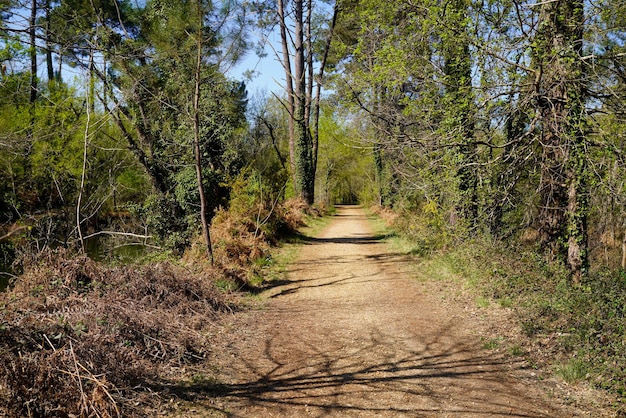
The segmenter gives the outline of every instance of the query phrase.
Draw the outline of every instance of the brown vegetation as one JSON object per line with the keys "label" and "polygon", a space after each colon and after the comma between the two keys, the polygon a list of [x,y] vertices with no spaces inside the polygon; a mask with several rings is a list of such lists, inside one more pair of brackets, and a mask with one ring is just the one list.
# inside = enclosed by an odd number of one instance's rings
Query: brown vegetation
{"label": "brown vegetation", "polygon": [[250,207],[243,209],[219,210],[214,218],[211,230],[216,249],[216,261],[218,265],[231,269],[246,267],[257,259],[267,255],[272,244],[276,244],[280,237],[291,232],[304,225],[305,216],[318,216],[325,210],[309,206],[300,198],[286,201],[272,208],[265,207],[259,202],[260,208]]}
{"label": "brown vegetation", "polygon": [[239,214],[220,212],[214,222],[218,268],[199,263],[191,250],[182,262],[187,266],[164,262],[147,265],[112,267],[66,251],[50,251],[24,266],[24,273],[9,292],[1,293],[0,353],[7,366],[0,371],[0,410],[12,417],[73,416],[145,416],[150,408],[162,408],[159,392],[172,380],[180,379],[185,366],[210,361],[211,337],[218,325],[219,316],[240,306],[235,294],[222,292],[217,285],[219,280],[230,279],[249,290],[246,271],[255,259],[267,254],[270,248],[269,235],[276,240],[279,229],[288,230],[303,224],[304,212],[315,213],[299,202],[290,202],[276,208],[271,215],[272,228],[263,228],[258,220]]}
{"label": "brown vegetation", "polygon": [[0,353],[8,366],[0,371],[1,399],[10,416],[132,416],[169,369],[204,360],[210,350],[210,342],[206,337],[207,330],[218,313],[232,309],[225,297],[216,288],[213,280],[205,273],[192,271],[169,263],[142,266],[110,268],[97,263],[84,256],[71,257],[65,252],[50,252],[38,264],[29,266],[12,291],[0,295],[3,317],[0,329]]}

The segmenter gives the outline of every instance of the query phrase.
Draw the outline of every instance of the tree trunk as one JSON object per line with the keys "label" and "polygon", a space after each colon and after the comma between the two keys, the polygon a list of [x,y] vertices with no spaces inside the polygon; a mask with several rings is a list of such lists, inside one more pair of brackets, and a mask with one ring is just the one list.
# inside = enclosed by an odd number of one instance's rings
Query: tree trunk
{"label": "tree trunk", "polygon": [[82,253],[85,253],[85,241],[83,236],[81,224],[82,222],[81,216],[82,198],[84,193],[86,177],[89,137],[91,117],[91,113],[88,108],[86,114],[86,119],[83,142],[83,157],[80,183],[76,206],[76,226]]}
{"label": "tree trunk", "polygon": [[566,262],[574,282],[579,282],[588,269],[587,230],[588,207],[587,202],[587,181],[585,91],[583,84],[583,70],[581,58],[583,31],[584,5],[582,0],[567,0],[542,3],[539,20],[539,28],[535,38],[533,54],[536,76],[535,95],[543,132],[540,142],[543,148],[540,187],[541,203],[539,211],[539,226],[541,242],[553,256],[557,256]]}
{"label": "tree trunk", "polygon": [[312,204],[314,200],[314,173],[312,174],[311,136],[308,122],[306,118],[306,109],[307,105],[306,94],[306,82],[304,44],[303,0],[294,0],[294,18],[295,22],[294,39],[295,44],[294,69],[295,76],[294,91],[294,109],[295,139],[294,143],[295,151],[296,177],[297,186],[300,193],[300,197],[309,204]]}
{"label": "tree trunk", "polygon": [[444,71],[446,90],[446,101],[448,109],[446,128],[453,132],[452,139],[457,144],[461,159],[457,172],[459,184],[460,199],[458,210],[469,225],[475,227],[477,223],[478,211],[477,178],[475,134],[475,107],[472,86],[471,59],[466,19],[469,5],[466,0],[454,0],[447,4],[442,17],[445,27],[449,29],[449,33],[445,34],[443,41],[444,61]]}
{"label": "tree trunk", "polygon": [[375,143],[372,150],[376,171],[376,182],[379,196],[378,203],[381,207],[383,205],[384,197],[383,179],[384,175],[383,151],[381,143]]}
{"label": "tree trunk", "polygon": [[90,47],[89,50],[89,87],[88,108],[93,114],[95,111],[95,83],[96,79],[95,72],[95,68],[94,49]]}
{"label": "tree trunk", "polygon": [[37,7],[37,0],[32,0],[31,7],[31,14],[29,22],[30,50],[30,63],[31,67],[30,82],[30,103],[32,104],[36,101],[38,93],[38,82],[37,71],[38,73],[37,58],[36,33]]}
{"label": "tree trunk", "polygon": [[317,80],[315,94],[312,105],[312,163],[314,174],[317,169],[319,142],[319,124],[320,108],[321,90],[323,82],[325,69],[335,29],[339,8],[338,3],[336,2],[333,10],[333,14],[325,44],[322,59],[317,76]]}
{"label": "tree trunk", "polygon": [[54,78],[54,72],[52,56],[51,30],[50,13],[50,0],[46,0],[45,9],[45,26],[46,34],[45,32],[46,44],[46,55],[47,73],[48,83],[49,85],[53,82]]}
{"label": "tree trunk", "polygon": [[287,96],[289,116],[288,124],[289,130],[289,140],[290,162],[291,172],[295,195],[299,194],[297,183],[295,160],[295,138],[294,115],[294,110],[295,106],[294,101],[293,75],[291,69],[291,62],[289,48],[284,0],[278,0],[278,13],[282,53],[282,63],[285,73],[285,88]]}
{"label": "tree trunk", "polygon": [[199,113],[200,101],[201,72],[202,54],[202,40],[203,30],[202,23],[203,19],[200,0],[197,0],[198,21],[197,44],[196,66],[194,77],[195,87],[193,101],[193,117],[195,165],[199,196],[200,196],[200,215],[207,256],[212,266],[214,262],[213,252],[208,219],[206,198],[204,189],[202,169],[202,156],[200,146],[200,117]]}
{"label": "tree trunk", "polygon": [[[296,195],[310,204],[314,203],[315,191],[315,177],[317,166],[319,106],[319,98],[323,73],[337,13],[336,4],[323,60],[320,65],[317,83],[316,98],[313,99],[314,82],[313,19],[313,0],[294,0],[290,3],[293,8],[289,28],[293,27],[293,31],[288,34],[288,26],[286,21],[285,0],[278,0],[278,15],[282,48],[282,63],[286,76],[286,91],[288,98],[288,108],[290,115],[289,127],[290,131],[290,151],[293,177]],[[291,59],[289,41],[293,42],[293,63]],[[310,127],[313,122],[313,133]]]}

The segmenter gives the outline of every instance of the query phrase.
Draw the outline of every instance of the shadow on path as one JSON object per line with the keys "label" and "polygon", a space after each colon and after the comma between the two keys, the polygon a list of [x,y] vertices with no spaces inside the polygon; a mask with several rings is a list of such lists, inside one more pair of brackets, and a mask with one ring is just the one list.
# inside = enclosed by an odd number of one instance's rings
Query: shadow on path
{"label": "shadow on path", "polygon": [[[450,330],[443,328],[433,340],[424,345],[424,349],[415,351],[402,348],[402,342],[378,328],[371,331],[367,342],[346,349],[334,345],[329,348],[322,335],[318,341],[306,339],[305,346],[307,357],[296,363],[286,363],[283,358],[284,343],[272,337],[258,343],[265,348],[259,352],[259,358],[247,359],[244,363],[248,373],[257,377],[242,383],[222,384],[204,383],[169,388],[184,399],[222,397],[242,411],[251,406],[257,411],[266,409],[277,416],[298,416],[299,411],[307,410],[309,416],[341,416],[347,413],[359,416],[477,416],[546,417],[552,416],[541,402],[527,397],[509,381],[502,379],[502,374],[522,369],[522,365],[485,352],[478,347],[456,344],[441,351],[439,337],[444,338]],[[371,358],[373,353],[377,361],[363,363],[363,358]],[[243,413],[229,416],[247,416]],[[481,380],[479,387],[474,383]],[[511,402],[517,406],[513,410]]]}
{"label": "shadow on path", "polygon": [[212,405],[222,403],[229,406],[213,408],[232,417],[368,416],[451,417],[545,417],[564,416],[534,391],[527,391],[523,361],[482,349],[480,338],[463,330],[467,323],[463,316],[442,305],[440,299],[425,296],[401,270],[398,261],[405,258],[377,245],[385,236],[368,233],[362,212],[343,208],[323,238],[300,236],[300,241],[311,245],[303,248],[302,255],[290,268],[289,279],[275,284],[275,294],[268,296],[269,309],[254,316],[256,331],[225,347],[232,357],[222,374],[222,382],[203,381],[168,388],[183,399],[204,399]]}

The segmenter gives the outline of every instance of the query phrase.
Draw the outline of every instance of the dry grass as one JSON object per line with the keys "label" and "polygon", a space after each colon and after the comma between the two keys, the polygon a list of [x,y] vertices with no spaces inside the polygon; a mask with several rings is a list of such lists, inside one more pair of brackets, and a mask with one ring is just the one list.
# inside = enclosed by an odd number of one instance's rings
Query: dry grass
{"label": "dry grass", "polygon": [[250,207],[245,211],[240,212],[219,210],[214,218],[211,229],[212,238],[215,244],[216,259],[219,265],[230,266],[234,263],[238,266],[247,266],[256,259],[262,257],[268,253],[271,244],[276,243],[280,236],[293,231],[304,225],[305,216],[319,216],[319,209],[311,207],[301,200],[293,199],[274,206],[266,206],[260,203],[258,207]]}
{"label": "dry grass", "polygon": [[11,417],[66,416],[144,416],[142,403],[163,374],[176,367],[204,360],[210,351],[211,342],[206,336],[217,314],[232,309],[206,273],[195,273],[168,263],[157,264],[152,266],[109,268],[96,263],[84,256],[70,258],[63,252],[49,254],[36,265],[30,266],[12,291],[0,295],[3,320],[0,326],[0,353],[6,365],[0,372],[0,401]]}
{"label": "dry grass", "polygon": [[369,208],[369,212],[375,215],[384,221],[387,227],[393,226],[399,217],[399,214],[395,212],[388,208],[378,205],[374,205]]}

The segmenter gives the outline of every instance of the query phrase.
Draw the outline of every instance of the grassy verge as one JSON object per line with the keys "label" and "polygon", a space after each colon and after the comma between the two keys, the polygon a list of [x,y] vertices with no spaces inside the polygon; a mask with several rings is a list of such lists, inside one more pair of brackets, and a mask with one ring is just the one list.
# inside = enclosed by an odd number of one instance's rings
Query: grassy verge
{"label": "grassy verge", "polygon": [[251,270],[251,277],[250,282],[261,289],[268,284],[270,285],[284,279],[289,265],[295,260],[299,253],[301,246],[305,244],[308,238],[317,236],[328,226],[332,219],[331,215],[334,211],[331,209],[326,213],[310,214],[304,217],[300,227],[295,231],[291,231],[283,237],[280,243],[272,249],[271,253],[264,257],[254,260],[254,264]]}
{"label": "grassy verge", "polygon": [[535,360],[551,368],[557,376],[569,383],[584,381],[615,394],[623,400],[626,396],[626,277],[623,272],[593,272],[579,285],[573,285],[562,268],[546,263],[532,252],[521,249],[517,251],[480,242],[471,242],[462,250],[457,249],[445,255],[434,256],[447,266],[457,266],[458,275],[464,278],[480,297],[486,298],[501,306],[514,308],[521,328],[526,339],[524,343]]}
{"label": "grassy verge", "polygon": [[614,394],[623,402],[626,397],[626,273],[621,271],[594,271],[579,285],[572,285],[564,269],[556,263],[546,263],[533,248],[490,241],[476,238],[425,253],[421,251],[419,244],[390,227],[386,221],[375,217],[371,223],[378,233],[384,233],[395,250],[408,255],[413,254],[420,271],[415,275],[421,280],[433,280],[446,282],[471,294],[479,308],[500,307],[512,309],[522,332],[519,340],[492,339],[485,342],[486,347],[504,348],[513,355],[525,354],[533,364],[540,365],[568,383],[585,382]]}
{"label": "grassy verge", "polygon": [[374,211],[371,209],[366,210],[368,222],[372,231],[374,236],[384,237],[384,239],[396,252],[409,255],[414,254],[419,250],[418,244],[412,241],[397,231],[392,225],[392,220],[383,216],[378,212]]}

